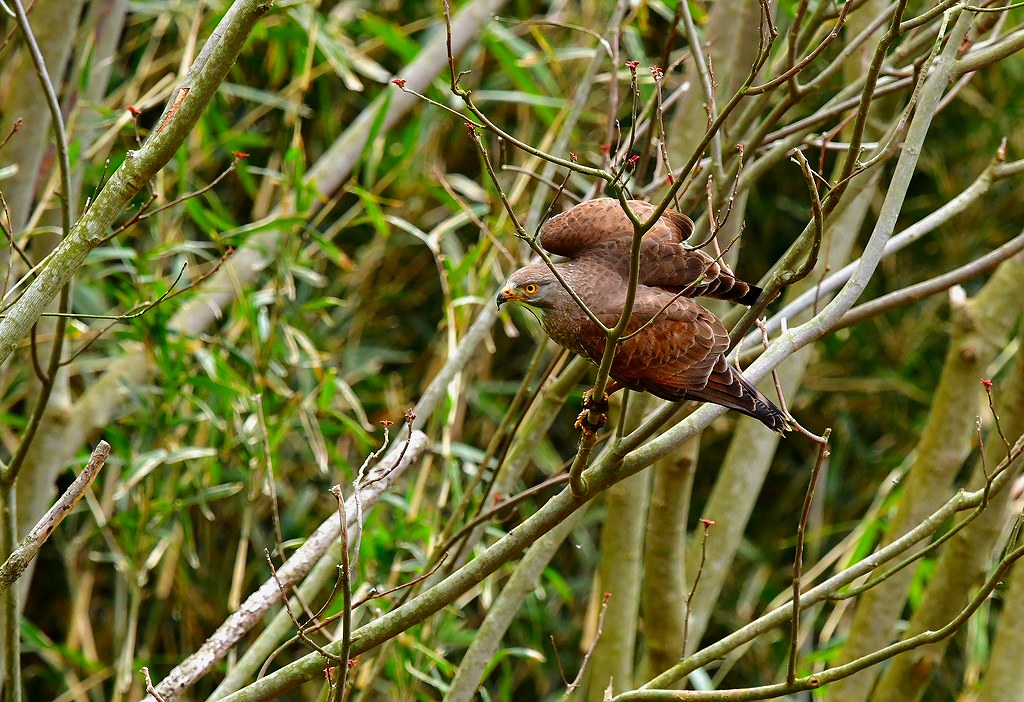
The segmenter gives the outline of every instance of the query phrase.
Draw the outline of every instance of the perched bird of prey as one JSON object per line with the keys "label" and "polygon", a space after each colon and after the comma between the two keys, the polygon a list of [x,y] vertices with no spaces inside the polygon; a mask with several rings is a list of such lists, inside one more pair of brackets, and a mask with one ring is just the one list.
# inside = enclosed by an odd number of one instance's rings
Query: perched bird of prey
{"label": "perched bird of prey", "polygon": [[[694,228],[691,219],[669,208],[642,239],[639,283],[631,316],[611,367],[608,394],[623,387],[649,392],[665,400],[712,402],[754,417],[779,434],[791,428],[783,412],[728,363],[725,356],[729,343],[727,331],[717,317],[690,298],[703,296],[752,305],[762,290],[737,279],[727,266],[705,253],[684,244]],[[625,306],[633,226],[616,199],[604,198],[587,201],[545,222],[539,236],[544,250],[570,259],[553,265],[564,280],[607,328],[616,325]],[[497,297],[497,303],[516,302],[526,306],[538,315],[548,335],[558,344],[598,365],[605,347],[606,336],[566,290],[546,264],[534,264],[515,271]],[[642,222],[650,217],[656,207],[640,200],[627,202]]]}

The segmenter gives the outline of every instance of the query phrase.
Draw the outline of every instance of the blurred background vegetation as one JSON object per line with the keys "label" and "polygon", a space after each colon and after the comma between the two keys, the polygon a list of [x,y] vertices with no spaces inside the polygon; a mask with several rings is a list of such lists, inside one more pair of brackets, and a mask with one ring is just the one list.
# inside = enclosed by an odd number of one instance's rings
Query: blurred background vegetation
{"label": "blurred background vegetation", "polygon": [[[70,323],[64,357],[82,350],[66,367],[53,404],[71,418],[114,363],[141,350],[151,373],[122,394],[110,392],[112,417],[72,450],[75,458],[36,489],[50,496],[70,483],[99,435],[113,445],[112,456],[91,494],[42,549],[24,596],[22,667],[27,700],[135,699],[144,694],[139,666],[164,673],[199,646],[247,594],[270,576],[262,551],[275,548],[273,501],[266,482],[273,479],[285,547],[291,549],[337,508],[329,486],[351,483],[359,466],[385,439],[384,421],[399,424],[505,277],[530,257],[529,247],[516,238],[461,119],[424,102],[386,129],[382,117],[399,90],[390,84],[444,27],[438,2],[280,2],[260,22],[196,130],[150,186],[158,206],[217,184],[118,233],[92,254],[75,279],[72,310],[81,315],[124,314],[172,290],[184,292],[94,338],[109,322],[81,316]],[[818,344],[789,408],[811,430],[835,428],[808,552],[824,554],[860,525],[862,553],[875,543],[901,493],[897,481],[920,439],[952,333],[948,300],[942,293],[827,336]],[[84,203],[156,123],[176,79],[223,14],[222,4],[180,0],[71,2],[38,0],[30,15],[37,33],[71,41],[67,68],[57,80]],[[530,316],[503,316],[424,425],[432,449],[368,512],[354,585],[384,590],[422,575],[466,490],[479,503],[481,461],[541,343],[544,364],[557,354]],[[501,6],[458,58],[474,98],[490,119],[524,142],[551,148],[599,42],[580,26],[604,36],[614,5],[522,2]],[[506,634],[480,695],[495,700],[559,699],[580,666],[601,599],[594,583],[606,510],[600,498],[557,553]],[[985,169],[1005,137],[1011,160],[1024,154],[1024,62],[1015,56],[978,73],[935,118],[896,231],[948,203]],[[781,442],[703,639],[711,642],[751,619],[790,587],[793,537],[816,447],[791,437]],[[440,699],[508,571],[503,570],[441,613],[363,658],[355,669],[359,699]],[[36,83],[12,19],[0,17],[0,139],[20,116],[27,124],[0,152],[0,186],[11,210],[4,220],[37,260],[53,227],[47,220],[55,170],[52,145],[39,146],[38,168],[12,172],[12,150],[41,118],[20,112]],[[1013,238],[1021,228],[1022,183],[1013,178],[996,183],[981,202],[880,266],[864,297],[905,287],[971,260]],[[809,221],[809,192],[796,164],[783,160],[748,193],[739,275],[753,281],[765,274]],[[271,228],[287,232],[268,266],[199,334],[178,334],[170,319],[202,290],[201,278]],[[1000,603],[997,596],[970,622],[935,668],[925,700],[968,699],[987,658]],[[565,146],[587,163],[600,164],[610,107],[629,129],[628,72],[603,63]],[[656,65],[673,28],[674,2],[628,3],[619,40],[622,58],[640,61],[642,99],[655,93],[646,67]],[[573,422],[586,379],[566,399],[550,430],[536,435],[516,492],[560,473],[577,448]],[[8,456],[19,444],[37,389],[27,343],[0,373],[0,427]],[[354,122],[382,104],[355,166],[327,200],[304,176]],[[695,528],[738,420],[729,412],[703,432],[688,521]],[[775,680],[785,664],[786,638],[781,634],[753,645],[715,684],[747,687]],[[553,193],[545,184],[507,168],[499,174],[526,222],[536,226]],[[489,543],[543,505],[551,491],[537,494],[486,527]],[[530,158],[489,138],[492,159],[507,166],[537,170]],[[848,79],[841,74],[817,96],[786,114],[785,124],[812,113]],[[425,95],[457,110],[445,69],[430,83]],[[931,555],[917,571],[905,617],[915,610],[930,573]],[[842,643],[843,618],[830,646],[814,652],[808,664],[832,660]],[[984,371],[999,384],[1011,364],[1014,345]],[[837,152],[807,154],[824,175],[833,170]],[[273,668],[309,651],[295,641],[275,657]],[[787,0],[774,9],[781,27],[791,22],[798,5]],[[124,21],[104,55],[103,23]],[[217,680],[202,680],[188,697],[205,700]],[[673,61],[690,52],[679,35],[669,44]],[[970,402],[961,411],[989,418],[988,404]],[[29,180],[30,194],[15,199],[7,188]],[[686,64],[665,78],[674,89],[684,80]],[[703,32],[710,8],[691,7]],[[387,611],[402,594],[367,604]],[[609,106],[611,81],[618,81],[618,104]],[[295,698],[318,699],[312,684]],[[972,297],[986,280],[964,284]],[[927,8],[911,2],[908,16]]]}

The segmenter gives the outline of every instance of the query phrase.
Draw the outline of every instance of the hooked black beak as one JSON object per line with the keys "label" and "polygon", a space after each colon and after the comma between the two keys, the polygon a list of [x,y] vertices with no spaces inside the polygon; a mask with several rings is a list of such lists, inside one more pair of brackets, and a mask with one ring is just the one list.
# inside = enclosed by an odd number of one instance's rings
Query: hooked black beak
{"label": "hooked black beak", "polygon": [[503,303],[510,301],[516,299],[516,298],[510,289],[506,288],[497,294],[496,301],[497,306],[499,309]]}

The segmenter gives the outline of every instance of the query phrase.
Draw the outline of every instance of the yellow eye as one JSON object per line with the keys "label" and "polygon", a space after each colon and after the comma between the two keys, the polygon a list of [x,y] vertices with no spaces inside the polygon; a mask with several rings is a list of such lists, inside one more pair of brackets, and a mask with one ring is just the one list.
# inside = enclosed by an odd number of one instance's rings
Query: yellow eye
{"label": "yellow eye", "polygon": [[528,283],[522,287],[526,294],[531,295],[535,294],[538,291],[539,287],[536,283]]}

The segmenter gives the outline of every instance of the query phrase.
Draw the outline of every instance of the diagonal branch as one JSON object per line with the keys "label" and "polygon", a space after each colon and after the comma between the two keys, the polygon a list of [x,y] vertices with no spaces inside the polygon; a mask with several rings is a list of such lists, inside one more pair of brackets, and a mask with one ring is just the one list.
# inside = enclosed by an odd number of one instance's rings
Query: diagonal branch
{"label": "diagonal branch", "polygon": [[155,131],[139,150],[127,152],[125,160],[89,209],[70,230],[33,282],[0,322],[0,362],[7,360],[46,307],[71,280],[89,252],[100,244],[112,223],[144,185],[165,165],[184,142],[227,74],[256,23],[271,7],[265,0],[237,0],[227,12],[169,102]]}

